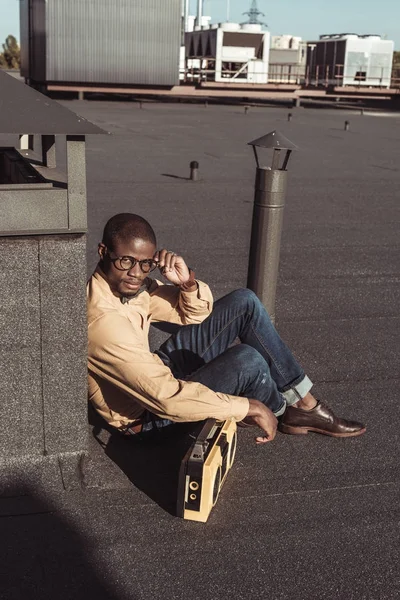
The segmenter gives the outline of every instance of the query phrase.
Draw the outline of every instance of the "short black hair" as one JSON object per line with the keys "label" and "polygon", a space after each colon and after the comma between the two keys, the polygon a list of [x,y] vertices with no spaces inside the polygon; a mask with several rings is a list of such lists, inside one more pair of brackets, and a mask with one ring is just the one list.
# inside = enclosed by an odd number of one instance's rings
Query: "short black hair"
{"label": "short black hair", "polygon": [[139,239],[147,241],[155,245],[156,247],[156,237],[153,229],[149,223],[143,218],[135,214],[129,213],[120,213],[110,218],[107,222],[104,229],[102,241],[105,246],[111,250],[115,249],[116,242],[120,241],[124,242],[128,242],[134,239]]}

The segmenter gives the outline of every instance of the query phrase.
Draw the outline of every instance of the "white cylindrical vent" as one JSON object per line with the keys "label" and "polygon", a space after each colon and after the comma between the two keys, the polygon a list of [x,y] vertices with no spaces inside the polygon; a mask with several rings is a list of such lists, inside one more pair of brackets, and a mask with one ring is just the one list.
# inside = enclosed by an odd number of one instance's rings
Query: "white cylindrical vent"
{"label": "white cylindrical vent", "polygon": [[202,23],[203,9],[203,0],[198,0],[197,9],[197,15],[196,24],[201,27]]}
{"label": "white cylindrical vent", "polygon": [[241,28],[242,31],[250,32],[254,33],[258,33],[262,31],[262,26],[259,24],[251,24],[247,23],[242,25]]}
{"label": "white cylindrical vent", "polygon": [[184,0],[184,30],[185,32],[188,31],[188,25],[189,7],[189,0]]}
{"label": "white cylindrical vent", "polygon": [[228,31],[230,32],[239,31],[241,27],[240,24],[236,23],[228,22],[223,22],[225,23],[220,23],[219,26],[223,31]]}

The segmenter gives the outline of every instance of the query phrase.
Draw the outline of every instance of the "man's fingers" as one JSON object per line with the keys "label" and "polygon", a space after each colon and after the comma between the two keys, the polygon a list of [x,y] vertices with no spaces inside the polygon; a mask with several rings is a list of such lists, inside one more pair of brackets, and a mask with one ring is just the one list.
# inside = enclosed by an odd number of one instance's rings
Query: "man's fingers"
{"label": "man's fingers", "polygon": [[174,267],[177,257],[177,255],[176,254],[172,252],[168,252],[165,259],[165,267],[167,270],[171,271],[175,268]]}
{"label": "man's fingers", "polygon": [[255,439],[257,443],[257,444],[261,444],[273,441],[276,435],[276,430],[268,432],[267,433],[266,431],[267,435],[261,436],[257,436]]}
{"label": "man's fingers", "polygon": [[257,426],[261,429],[264,434],[262,437],[267,439],[267,441],[273,441],[276,435],[276,428],[275,417],[271,412],[272,418],[264,419],[255,419]]}
{"label": "man's fingers", "polygon": [[163,276],[170,282],[176,285],[179,285],[186,282],[189,277],[189,270],[182,256],[176,254],[175,252],[168,250],[164,249],[157,251],[154,256],[154,260],[158,260],[158,267]]}
{"label": "man's fingers", "polygon": [[156,253],[158,256],[159,267],[162,268],[165,266],[165,258],[168,251],[166,249],[162,249]]}
{"label": "man's fingers", "polygon": [[158,266],[163,272],[168,271],[172,271],[178,258],[177,254],[172,251],[169,251],[165,249],[155,252],[154,259],[158,261]]}
{"label": "man's fingers", "polygon": [[264,444],[272,441],[272,439],[271,438],[258,436],[258,437],[255,438],[256,443],[259,444]]}

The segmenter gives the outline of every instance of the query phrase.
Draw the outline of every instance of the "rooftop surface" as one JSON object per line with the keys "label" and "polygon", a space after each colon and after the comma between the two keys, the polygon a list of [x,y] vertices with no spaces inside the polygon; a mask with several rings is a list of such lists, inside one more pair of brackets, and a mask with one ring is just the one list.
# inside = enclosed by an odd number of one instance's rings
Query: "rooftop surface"
{"label": "rooftop surface", "polygon": [[[247,143],[277,129],[300,148],[291,158],[277,297],[277,327],[315,384],[314,393],[343,416],[365,421],[368,433],[359,438],[339,440],[311,434],[297,437],[279,434],[271,445],[255,446],[253,429],[240,430],[236,460],[207,524],[184,521],[173,516],[177,471],[184,438],[141,445],[112,436],[91,413],[90,458],[81,465],[86,488],[57,493],[43,486],[28,491],[33,497],[0,498],[0,599],[81,599],[144,600],[201,598],[207,600],[394,599],[400,596],[399,538],[399,452],[398,395],[399,383],[400,173],[398,157],[400,118],[295,108],[290,123],[285,109],[251,108],[246,115],[241,107],[146,104],[142,110],[134,103],[74,101],[64,104],[112,134],[87,139],[89,220],[88,273],[96,265],[96,246],[106,219],[118,212],[136,212],[152,222],[161,246],[182,254],[199,278],[209,282],[216,298],[245,285],[253,198],[254,157]],[[200,181],[189,182],[189,162],[200,162]],[[160,332],[152,333],[153,348],[160,342]],[[344,131],[344,120],[350,120],[350,131]]]}
{"label": "rooftop surface", "polygon": [[0,129],[1,133],[32,134],[61,134],[80,135],[106,133],[86,119],[67,110],[57,102],[43,95],[11,75],[0,70]]}

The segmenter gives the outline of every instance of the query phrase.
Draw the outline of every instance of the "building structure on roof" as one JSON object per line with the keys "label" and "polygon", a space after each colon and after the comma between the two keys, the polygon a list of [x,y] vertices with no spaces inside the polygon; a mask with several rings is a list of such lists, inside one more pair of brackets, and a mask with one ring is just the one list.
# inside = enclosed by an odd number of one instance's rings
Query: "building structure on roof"
{"label": "building structure on roof", "polygon": [[290,49],[294,50],[299,49],[302,42],[302,38],[297,36],[293,36],[289,34],[284,34],[282,35],[277,35],[271,36],[271,49],[277,49],[275,50],[284,49]]}
{"label": "building structure on roof", "polygon": [[186,31],[189,32],[201,30],[204,27],[208,29],[210,25],[212,17],[208,16],[202,15],[200,23],[200,25],[197,25],[197,16],[193,15],[188,15],[187,20],[187,26]]}
{"label": "building structure on roof", "polygon": [[78,83],[91,85],[102,84],[172,86],[179,82],[179,55],[181,42],[182,0],[148,0],[141,2],[134,0],[95,0],[20,0],[21,60],[21,72],[26,81],[38,89],[45,88],[47,83]]}
{"label": "building structure on roof", "polygon": [[190,71],[193,78],[219,82],[264,83],[268,83],[268,66],[270,39],[269,32],[262,31],[260,24],[242,24],[227,22],[209,26],[185,34],[185,72]]}
{"label": "building structure on roof", "polygon": [[306,70],[307,42],[301,40],[303,38],[290,35],[271,36],[271,46],[269,56],[269,61],[268,78],[270,83],[300,84],[304,82]]}
{"label": "building structure on roof", "polygon": [[391,83],[391,76],[394,46],[394,42],[390,40],[383,40],[380,35],[360,35],[351,33],[321,35],[318,41],[307,43],[307,55],[306,78],[307,82],[312,85],[334,85],[389,88]]}

